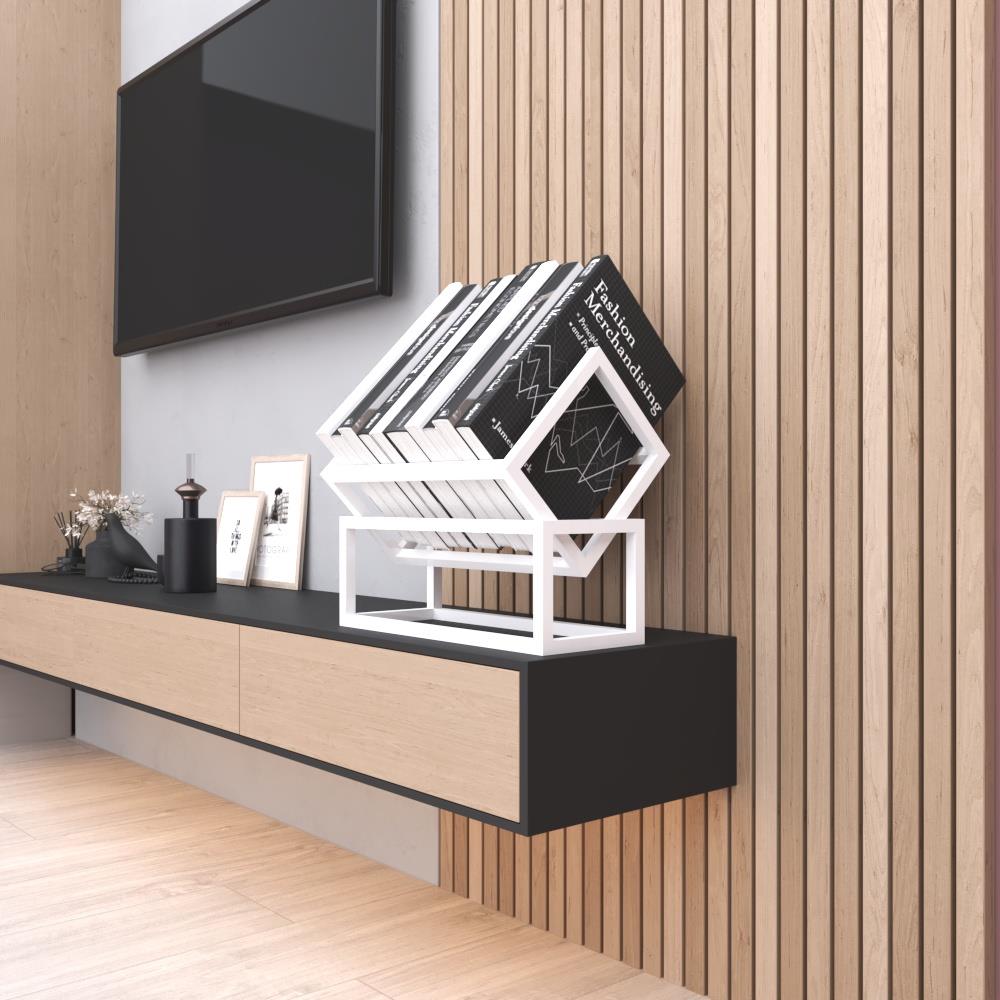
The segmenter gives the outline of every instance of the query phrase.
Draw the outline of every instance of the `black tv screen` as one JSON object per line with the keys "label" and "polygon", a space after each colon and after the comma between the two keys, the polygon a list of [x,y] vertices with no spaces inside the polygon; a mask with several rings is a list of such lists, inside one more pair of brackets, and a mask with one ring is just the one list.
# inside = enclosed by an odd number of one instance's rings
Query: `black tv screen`
{"label": "black tv screen", "polygon": [[121,355],[192,337],[391,290],[391,175],[393,0],[263,0],[251,4],[119,89],[115,353]]}

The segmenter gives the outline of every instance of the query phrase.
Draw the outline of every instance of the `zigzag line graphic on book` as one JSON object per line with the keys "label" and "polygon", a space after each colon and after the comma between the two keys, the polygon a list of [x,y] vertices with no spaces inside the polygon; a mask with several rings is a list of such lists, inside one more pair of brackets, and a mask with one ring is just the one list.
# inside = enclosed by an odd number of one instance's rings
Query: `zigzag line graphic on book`
{"label": "zigzag line graphic on book", "polygon": [[[621,434],[614,435],[614,442],[609,448],[605,443],[612,434],[617,423],[622,422],[628,431],[628,426],[618,413],[603,435],[595,428],[591,427],[577,437],[576,430],[576,416],[582,410],[614,409],[599,406],[587,408],[582,407],[567,411],[567,415],[572,414],[573,423],[570,429],[569,449],[578,454],[587,446],[592,449],[586,461],[571,465],[567,461],[561,433],[553,431],[546,457],[545,473],[566,472],[576,472],[579,483],[586,483],[593,493],[606,493],[618,468],[628,465],[635,451],[630,451],[622,458],[623,439]],[[598,480],[603,481],[595,487],[594,483]],[[559,464],[553,464],[554,457]]]}
{"label": "zigzag line graphic on book", "polygon": [[[540,345],[538,349],[533,349],[527,358],[521,361],[518,370],[518,385],[517,396],[527,395],[531,403],[531,414],[532,418],[538,414],[540,399],[543,403],[547,398],[555,392],[558,386],[553,383],[552,366],[552,350],[548,345]],[[540,380],[538,376],[542,366],[543,359],[537,356],[539,351],[545,351],[545,380]],[[526,366],[532,370],[530,376],[526,381],[524,376]]]}

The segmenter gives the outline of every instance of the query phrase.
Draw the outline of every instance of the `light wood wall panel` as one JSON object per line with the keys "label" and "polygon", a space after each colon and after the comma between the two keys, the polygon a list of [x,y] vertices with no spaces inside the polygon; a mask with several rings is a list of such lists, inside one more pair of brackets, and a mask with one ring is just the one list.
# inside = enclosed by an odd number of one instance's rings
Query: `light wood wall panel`
{"label": "light wood wall panel", "polygon": [[66,3],[61,0],[0,0],[0,570],[37,569],[60,553],[51,513],[69,506],[66,495],[71,486],[117,488],[119,481],[119,373],[112,351],[114,228],[115,96],[119,75],[119,0]]}
{"label": "light wood wall panel", "polygon": [[[510,843],[490,827],[442,814],[443,885],[716,999],[986,1000],[992,996],[993,768],[993,403],[993,4],[966,0],[516,0],[442,0],[442,279],[481,277],[546,256],[583,259],[602,250],[613,255],[689,380],[661,428],[673,458],[645,500],[649,624],[737,635],[739,784],[728,790]],[[619,567],[614,554],[590,579],[557,585],[558,610],[613,620],[620,614]],[[524,582],[477,583],[456,573],[451,599],[507,607]]]}

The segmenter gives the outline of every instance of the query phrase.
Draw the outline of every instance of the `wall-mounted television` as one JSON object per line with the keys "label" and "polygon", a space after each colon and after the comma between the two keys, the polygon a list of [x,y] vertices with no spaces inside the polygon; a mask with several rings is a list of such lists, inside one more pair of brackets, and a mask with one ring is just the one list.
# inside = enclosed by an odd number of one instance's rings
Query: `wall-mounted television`
{"label": "wall-mounted television", "polygon": [[372,295],[391,293],[392,261],[391,232],[394,0],[256,0],[121,87],[118,93],[117,234],[114,352],[123,355],[189,338]]}

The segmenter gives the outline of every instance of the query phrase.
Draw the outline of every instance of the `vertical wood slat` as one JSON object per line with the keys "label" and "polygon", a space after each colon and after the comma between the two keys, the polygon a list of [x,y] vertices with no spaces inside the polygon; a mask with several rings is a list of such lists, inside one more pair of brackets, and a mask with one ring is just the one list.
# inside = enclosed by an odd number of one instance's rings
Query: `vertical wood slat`
{"label": "vertical wood slat", "polygon": [[622,849],[622,816],[616,815],[602,820],[601,841],[602,931],[602,952],[621,961],[622,956],[622,902],[623,882]]}
{"label": "vertical wood slat", "polygon": [[583,945],[596,951],[601,951],[603,946],[603,928],[602,871],[603,849],[602,822],[598,820],[584,824],[582,829],[583,839],[582,899],[583,905]]}
{"label": "vertical wood slat", "polygon": [[754,431],[754,189],[753,7],[749,3],[730,6],[730,337],[731,447],[730,561],[731,632],[738,637],[737,656],[737,784],[731,794],[731,906],[730,983],[732,1000],[751,1000],[754,990],[754,706],[755,702],[754,637],[754,478],[756,437]]}
{"label": "vertical wood slat", "polygon": [[831,977],[833,882],[832,851],[833,802],[832,775],[832,653],[833,649],[832,590],[832,347],[833,325],[832,272],[832,138],[830,126],[832,110],[832,25],[830,0],[808,4],[805,31],[806,126],[805,247],[806,498],[805,662],[806,734],[805,920],[807,929],[804,962],[805,995],[812,1000],[833,1000]]}
{"label": "vertical wood slat", "polygon": [[953,469],[954,442],[952,432],[955,406],[953,380],[953,234],[952,230],[953,180],[951,145],[953,122],[953,94],[952,75],[954,44],[951,3],[926,3],[923,10],[923,271],[923,529],[922,533],[923,641],[923,954],[922,983],[924,1000],[944,1000],[952,996],[954,901],[952,889],[954,762],[954,548],[954,508],[951,479],[941,471]]}
{"label": "vertical wood slat", "polygon": [[642,898],[643,818],[640,809],[622,815],[622,961],[636,968],[641,968],[643,963]]}
{"label": "vertical wood slat", "polygon": [[[603,246],[604,196],[603,172],[604,101],[603,93],[604,71],[604,39],[603,0],[583,0],[582,42],[583,46],[583,141],[582,148],[583,170],[583,259],[587,259],[600,251]],[[602,616],[602,565],[599,564],[583,583],[583,616],[590,621],[599,621]],[[614,61],[614,51],[608,55]]]}
{"label": "vertical wood slat", "polygon": [[[685,4],[684,22],[685,68],[684,95],[685,178],[684,247],[684,346],[682,366],[687,380],[681,402],[685,411],[685,543],[684,554],[685,628],[699,632],[707,628],[707,439],[706,365],[707,361],[707,132],[706,128],[708,60],[707,53],[708,6],[704,3]],[[685,910],[685,986],[698,993],[705,993],[707,978],[706,796],[697,796],[685,801]]]}
{"label": "vertical wood slat", "polygon": [[[584,84],[583,78],[584,70],[583,50],[584,42],[584,0],[565,0],[564,49],[566,69],[563,97],[565,110],[565,253],[567,258],[573,260],[585,260],[583,220],[584,194],[584,113],[583,106]],[[583,582],[577,578],[567,578],[565,582],[565,615],[571,619],[583,618]],[[593,135],[588,128],[587,133],[592,140]]]}
{"label": "vertical wood slat", "polygon": [[777,0],[757,0],[755,32],[755,264],[755,526],[756,548],[755,573],[755,650],[756,674],[755,727],[755,913],[754,920],[756,997],[779,996],[778,949],[779,870],[778,825],[779,780],[777,735],[779,724],[779,521],[778,466],[779,410],[779,312],[778,243],[779,209],[778,89],[779,17]]}
{"label": "vertical wood slat", "polygon": [[508,830],[498,830],[498,907],[500,911],[510,916],[514,916],[515,908],[515,835]]}
{"label": "vertical wood slat", "polygon": [[833,199],[838,208],[833,224],[833,414],[833,536],[834,682],[833,787],[834,815],[833,844],[833,996],[861,1000],[861,899],[859,893],[861,874],[861,731],[860,638],[861,604],[858,583],[861,557],[860,498],[861,389],[859,327],[860,323],[861,227],[860,202],[860,28],[862,13],[860,0],[839,0],[833,6],[833,173]]}
{"label": "vertical wood slat", "polygon": [[804,173],[805,154],[804,135],[805,112],[803,87],[804,23],[805,3],[801,0],[782,2],[779,15],[779,270],[778,335],[779,371],[779,607],[779,885],[779,979],[781,1000],[802,1000],[804,988],[804,901],[805,889],[804,834],[805,776],[804,687],[805,683],[803,581],[805,568],[804,535],[804,407],[805,385],[803,331],[806,326],[804,291],[805,234]]}
{"label": "vertical wood slat", "polygon": [[994,747],[996,664],[994,586],[996,528],[995,379],[995,194],[996,32],[994,5],[970,0],[955,0],[955,205],[954,228],[955,290],[955,609],[955,875],[956,995],[976,1000],[995,996],[995,872],[993,863],[996,781]]}
{"label": "vertical wood slat", "polygon": [[920,0],[897,0],[892,7],[891,95],[891,383],[891,692],[891,908],[892,912],[891,973],[892,993],[919,997],[921,980],[920,771],[921,730],[920,459],[921,448],[920,345],[920,277],[921,269],[920,183]]}
{"label": "vertical wood slat", "polygon": [[[980,556],[991,540],[991,362],[992,295],[985,278],[993,237],[981,207],[992,198],[986,100],[993,59],[980,40],[992,31],[992,11],[972,1],[758,0],[752,5],[645,0],[514,0],[509,24],[531,23],[529,74],[511,53],[512,111],[524,108],[524,79],[530,79],[530,206],[524,207],[524,126],[513,124],[511,254],[521,254],[527,231],[532,257],[582,258],[610,246],[689,377],[684,405],[669,412],[662,432],[673,457],[642,513],[659,517],[647,572],[651,622],[733,631],[739,642],[739,785],[732,790],[521,841],[456,817],[442,827],[455,888],[569,937],[720,997],[985,997],[992,987],[988,945],[991,795],[985,750],[992,736],[985,652],[993,643],[987,599],[994,585]],[[442,269],[468,267],[472,242],[467,108],[468,0],[442,4]],[[618,576],[606,568],[583,587],[559,589],[562,608],[614,617]],[[500,118],[500,63],[491,87]],[[503,237],[497,189],[497,267]],[[975,586],[959,587],[958,560]]]}
{"label": "vertical wood slat", "polygon": [[[655,330],[663,332],[663,173],[662,169],[663,151],[663,38],[662,34],[663,4],[660,0],[644,0],[641,15],[642,54],[641,113],[642,117],[641,184],[641,302]],[[647,491],[641,504],[641,513],[646,522],[645,587],[650,600],[647,604],[647,621],[651,627],[661,627],[663,620],[662,592],[664,538],[663,479],[660,475]]]}
{"label": "vertical wood slat", "polygon": [[[729,223],[730,131],[729,0],[709,0],[707,8],[706,69],[706,347],[707,351],[706,452],[707,507],[706,626],[711,633],[730,634],[730,428]],[[707,804],[706,992],[722,1000],[729,1000],[730,879],[730,797],[728,789],[709,793]]]}
{"label": "vertical wood slat", "polygon": [[[664,5],[662,31],[663,166],[662,170],[663,340],[678,364],[684,366],[685,295],[684,291],[685,137],[685,62],[684,3],[676,1]],[[663,436],[672,455],[663,473],[664,545],[661,607],[663,627],[683,628],[685,610],[684,564],[685,532],[685,407],[679,404],[669,408],[663,422]],[[684,982],[684,805],[680,801],[663,806],[663,958],[664,976],[675,984]]]}
{"label": "vertical wood slat", "polygon": [[890,136],[890,31],[888,3],[865,4],[862,37],[862,312],[861,316],[863,453],[861,489],[862,503],[862,786],[864,790],[862,816],[862,908],[863,986],[865,998],[887,1000],[890,988],[891,880],[891,760],[890,728],[891,641],[889,613],[890,564],[891,414],[889,405],[891,336],[890,325]]}

